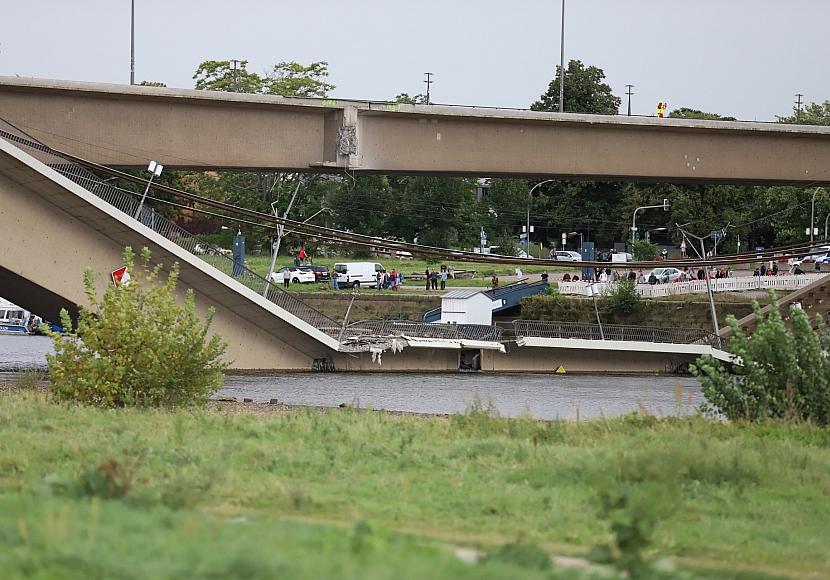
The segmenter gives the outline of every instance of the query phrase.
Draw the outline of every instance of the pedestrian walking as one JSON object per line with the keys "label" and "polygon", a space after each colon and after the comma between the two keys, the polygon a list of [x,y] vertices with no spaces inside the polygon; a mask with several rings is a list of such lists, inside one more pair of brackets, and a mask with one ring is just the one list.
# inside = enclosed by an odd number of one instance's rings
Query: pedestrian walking
{"label": "pedestrian walking", "polygon": [[427,268],[424,273],[425,276],[426,290],[429,291],[431,287],[431,283],[430,270]]}
{"label": "pedestrian walking", "polygon": [[499,285],[499,280],[497,276],[498,275],[493,275],[491,281],[491,285],[493,289],[497,288]]}

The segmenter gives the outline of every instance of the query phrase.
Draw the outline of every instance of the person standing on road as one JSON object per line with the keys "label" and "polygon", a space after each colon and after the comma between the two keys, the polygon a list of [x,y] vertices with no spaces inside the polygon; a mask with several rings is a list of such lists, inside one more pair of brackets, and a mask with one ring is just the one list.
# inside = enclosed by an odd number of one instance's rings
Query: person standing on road
{"label": "person standing on road", "polygon": [[516,278],[517,281],[521,280],[523,277],[523,272],[521,268],[519,267],[518,266],[515,270]]}
{"label": "person standing on road", "polygon": [[447,277],[447,273],[446,269],[442,269],[440,274],[441,278],[440,287],[441,290],[445,290],[446,288]]}
{"label": "person standing on road", "polygon": [[433,290],[437,290],[438,288],[438,274],[433,268],[430,275],[431,282],[431,286]]}
{"label": "person standing on road", "polygon": [[283,271],[283,280],[284,288],[288,288],[290,284],[290,269],[286,267]]}

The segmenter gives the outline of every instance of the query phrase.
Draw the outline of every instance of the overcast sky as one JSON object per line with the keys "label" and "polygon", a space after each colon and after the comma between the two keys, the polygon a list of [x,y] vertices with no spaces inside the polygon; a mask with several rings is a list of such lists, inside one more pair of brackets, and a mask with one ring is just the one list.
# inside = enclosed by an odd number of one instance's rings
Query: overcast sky
{"label": "overcast sky", "polygon": [[[193,88],[193,72],[203,59],[248,59],[250,70],[261,72],[280,60],[328,61],[334,97],[383,100],[402,92],[424,92],[423,72],[434,72],[433,102],[527,108],[546,88],[559,61],[561,0],[421,0],[417,2],[305,0],[136,0],[136,80],[161,81],[172,87]],[[670,109],[686,106],[749,120],[769,120],[791,111],[795,93],[803,93],[806,102],[830,100],[829,45],[826,28],[830,18],[829,0],[661,0],[566,0],[565,56],[603,68],[614,93],[625,100],[625,84],[635,84],[632,106],[634,114],[652,114],[657,100],[667,99]],[[129,84],[130,34],[130,0],[4,0],[0,25],[0,74]]]}

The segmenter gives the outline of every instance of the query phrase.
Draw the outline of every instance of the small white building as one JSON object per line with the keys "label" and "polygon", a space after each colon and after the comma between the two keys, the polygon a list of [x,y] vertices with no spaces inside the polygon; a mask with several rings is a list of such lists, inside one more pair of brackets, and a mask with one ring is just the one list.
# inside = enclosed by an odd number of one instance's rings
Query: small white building
{"label": "small white building", "polygon": [[493,302],[490,297],[478,290],[454,290],[442,295],[441,323],[471,324],[492,325],[492,308]]}

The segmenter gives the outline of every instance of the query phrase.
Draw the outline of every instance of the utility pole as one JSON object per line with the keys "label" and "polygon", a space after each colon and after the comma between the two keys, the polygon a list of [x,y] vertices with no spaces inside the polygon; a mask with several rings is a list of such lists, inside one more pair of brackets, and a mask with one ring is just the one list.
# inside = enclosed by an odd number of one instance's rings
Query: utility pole
{"label": "utility pole", "polygon": [[559,104],[559,112],[564,113],[564,79],[565,73],[564,64],[565,60],[564,55],[564,51],[565,15],[565,0],[562,0],[561,29],[560,63],[560,81]]}
{"label": "utility pole", "polygon": [[131,56],[130,79],[130,85],[135,85],[135,45],[134,41],[135,33],[134,35],[135,7],[135,0],[131,0]]}
{"label": "utility pole", "polygon": [[430,79],[435,74],[431,72],[425,72],[426,80],[425,78],[426,90],[426,104],[429,105],[430,103],[430,86],[434,81]]}
{"label": "utility pole", "polygon": [[710,279],[710,271],[707,262],[704,240],[712,236],[710,235],[703,237],[697,236],[683,229],[683,226],[676,224],[676,225],[683,236],[697,239],[700,243],[700,257],[703,262],[708,295],[710,304],[710,308],[715,336],[719,336],[719,328]]}
{"label": "utility pole", "polygon": [[796,124],[800,123],[801,110],[802,106],[802,100],[803,94],[797,93],[795,96],[797,97],[796,106]]}
{"label": "utility pole", "polygon": [[239,60],[234,59],[230,61],[232,66],[233,78],[233,92],[237,93],[239,92],[238,85],[238,77],[237,73],[240,62]]}
{"label": "utility pole", "polygon": [[628,91],[625,93],[628,97],[628,99],[627,116],[631,116],[631,97],[634,93],[630,90],[635,86],[631,84],[629,84],[625,85]]}

